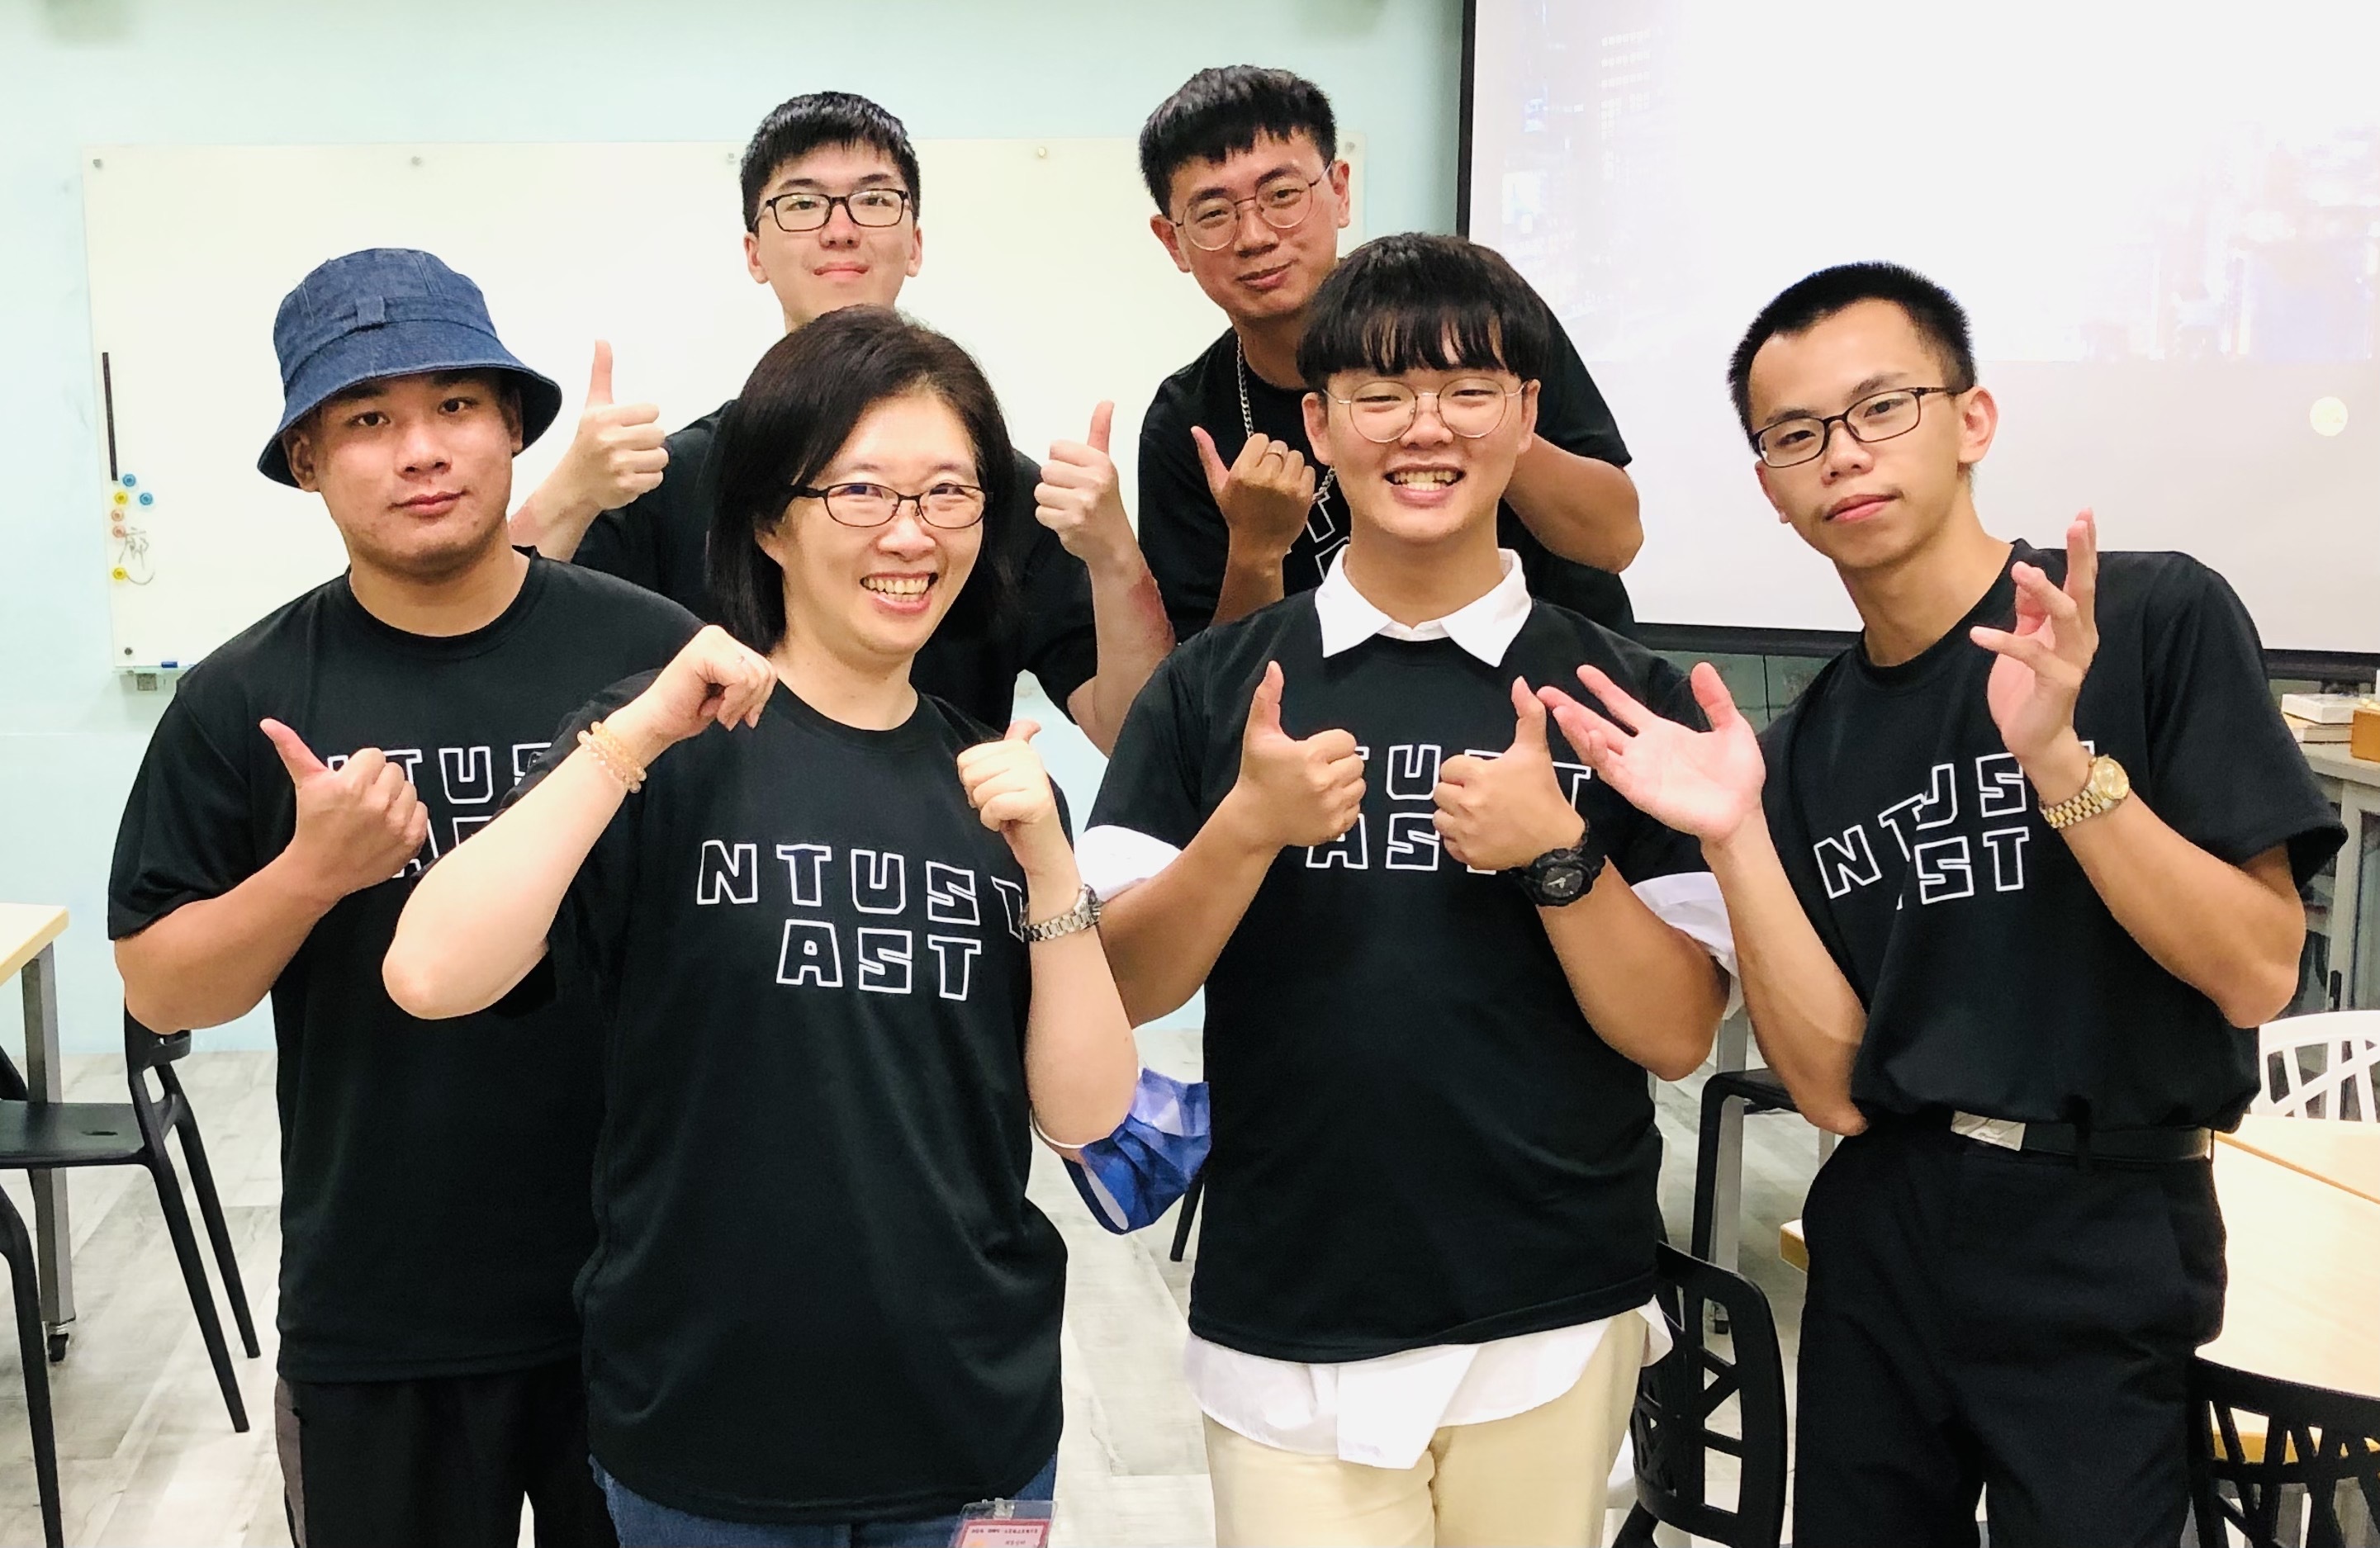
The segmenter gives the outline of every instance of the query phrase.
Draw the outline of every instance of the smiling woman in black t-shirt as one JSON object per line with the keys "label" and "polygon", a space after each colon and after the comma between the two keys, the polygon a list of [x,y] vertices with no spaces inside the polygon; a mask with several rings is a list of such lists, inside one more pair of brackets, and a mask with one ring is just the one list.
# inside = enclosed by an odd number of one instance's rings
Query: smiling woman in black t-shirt
{"label": "smiling woman in black t-shirt", "polygon": [[978,565],[1011,474],[998,406],[976,365],[950,341],[879,308],[849,308],[806,326],[769,352],[722,427],[714,577],[730,629],[708,628],[657,676],[625,682],[580,712],[499,818],[421,883],[385,964],[392,995],[418,1015],[445,1017],[536,992],[540,976],[591,980],[609,1012],[608,1116],[595,1167],[598,1249],[580,1279],[592,1447],[624,1544],[685,1541],[719,1520],[794,1528],[874,1523],[869,1542],[947,1542],[959,1509],[989,1496],[1049,1497],[1059,1427],[1062,1244],[1025,1194],[1033,1125],[1063,1141],[1108,1134],[1127,1108],[1138,1062],[1052,790],[1022,722],[1000,737],[909,685],[913,659]]}

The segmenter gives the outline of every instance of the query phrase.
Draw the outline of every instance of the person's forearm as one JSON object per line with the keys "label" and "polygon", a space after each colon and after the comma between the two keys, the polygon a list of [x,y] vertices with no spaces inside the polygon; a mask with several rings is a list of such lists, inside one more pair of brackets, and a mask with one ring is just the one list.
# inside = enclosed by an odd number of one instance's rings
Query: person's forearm
{"label": "person's forearm", "polygon": [[238,1018],[261,1001],[322,915],[339,900],[307,886],[285,852],[226,894],[185,904],[144,929],[115,943],[115,955],[125,987],[126,1009],[137,1022],[162,1034],[216,1026]]}
{"label": "person's forearm", "polygon": [[1262,883],[1279,850],[1251,836],[1229,796],[1188,846],[1155,877],[1119,894],[1106,909],[1100,934],[1131,1022],[1138,1026],[1181,1007],[1201,987]]}
{"label": "person's forearm", "polygon": [[565,562],[571,561],[601,509],[592,502],[571,498],[558,490],[551,477],[516,508],[508,520],[512,543],[530,547],[547,558]]}
{"label": "person's forearm", "polygon": [[1578,1006],[1600,1037],[1621,1054],[1665,1081],[1683,1080],[1707,1058],[1726,1001],[1723,974],[1703,947],[1654,914],[1613,867],[1608,865],[1587,895],[1565,906],[1537,910]]}
{"label": "person's forearm", "polygon": [[[1032,990],[1025,1050],[1026,1073],[1030,1102],[1042,1133],[1062,1150],[1108,1137],[1129,1111],[1140,1064],[1131,1028],[1097,932],[1087,930],[1029,946]],[[1064,863],[1028,877],[1026,915],[1038,923],[1073,910],[1080,895],[1080,878],[1068,854]]]}
{"label": "person's forearm", "polygon": [[1624,570],[1637,555],[1643,541],[1638,493],[1626,471],[1607,462],[1575,454],[1539,437],[1517,463],[1505,497],[1533,534],[1559,557],[1615,573]]}
{"label": "person's forearm", "polygon": [[540,961],[558,906],[576,873],[625,798],[624,786],[583,746],[566,758],[521,800],[454,850],[424,875],[404,910],[383,967],[384,983],[396,1005],[417,1017],[434,1021],[485,1010],[511,989]]}
{"label": "person's forearm", "polygon": [[[2109,811],[2069,827],[2059,834],[2121,927],[2163,968],[2208,997],[2234,1026],[2255,1027],[2281,1013],[2296,992],[2306,920],[2285,851],[2276,849],[2240,866],[2218,859],[2168,827],[2137,792]],[[2079,791],[2088,776],[2088,757],[2077,743],[2063,765],[2034,779],[2045,804]]]}
{"label": "person's forearm", "polygon": [[1175,642],[1160,589],[1136,544],[1129,543],[1112,558],[1088,568],[1097,642],[1097,675],[1071,695],[1068,707],[1080,728],[1103,755],[1110,754],[1133,701]]}
{"label": "person's forearm", "polygon": [[1783,1081],[1803,1117],[1821,1129],[1845,1136],[1864,1131],[1866,1121],[1851,1098],[1851,1073],[1865,1028],[1865,1009],[1816,934],[1779,861],[1767,824],[1757,813],[1726,844],[1706,843],[1705,852],[1727,905],[1744,998],[1755,1034],[1769,1068]]}
{"label": "person's forearm", "polygon": [[1212,623],[1220,626],[1282,599],[1285,591],[1282,572],[1284,553],[1255,553],[1243,549],[1236,542],[1228,550],[1224,573]]}

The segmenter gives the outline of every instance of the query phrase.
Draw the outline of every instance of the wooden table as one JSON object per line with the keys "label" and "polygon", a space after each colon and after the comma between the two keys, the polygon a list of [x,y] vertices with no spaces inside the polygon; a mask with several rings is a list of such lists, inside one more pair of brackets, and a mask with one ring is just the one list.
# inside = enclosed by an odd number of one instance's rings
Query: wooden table
{"label": "wooden table", "polygon": [[[0,903],[0,982],[16,975],[22,983],[27,1067],[24,1072],[30,1098],[37,1102],[61,1102],[63,1091],[54,943],[68,925],[67,910],[58,906]],[[68,1325],[75,1318],[67,1191],[63,1173],[38,1169],[30,1174],[35,1206],[36,1257],[40,1274],[42,1312],[53,1360],[58,1357]]]}
{"label": "wooden table", "polygon": [[2252,1114],[2243,1118],[2236,1133],[2216,1135],[2217,1139],[2380,1204],[2380,1122],[2351,1122]]}
{"label": "wooden table", "polygon": [[2228,1236],[2229,1287],[2224,1334],[2203,1351],[2208,1358],[2238,1368],[2380,1399],[2380,1203],[2233,1143],[2215,1146],[2215,1173]]}

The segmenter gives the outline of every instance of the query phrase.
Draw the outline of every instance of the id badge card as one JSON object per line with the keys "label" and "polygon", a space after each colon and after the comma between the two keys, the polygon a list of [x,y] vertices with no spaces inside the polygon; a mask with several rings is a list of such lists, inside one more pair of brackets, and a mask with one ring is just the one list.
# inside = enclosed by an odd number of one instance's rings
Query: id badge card
{"label": "id badge card", "polygon": [[1050,1501],[1015,1501],[1002,1499],[978,1502],[962,1510],[951,1548],[1048,1548],[1054,1503]]}

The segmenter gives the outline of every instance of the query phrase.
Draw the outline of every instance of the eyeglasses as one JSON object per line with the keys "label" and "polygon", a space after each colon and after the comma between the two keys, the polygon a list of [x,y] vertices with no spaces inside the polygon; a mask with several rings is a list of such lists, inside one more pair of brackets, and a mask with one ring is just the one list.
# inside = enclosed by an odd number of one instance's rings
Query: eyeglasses
{"label": "eyeglasses", "polygon": [[1494,432],[1503,422],[1510,400],[1525,389],[1506,387],[1490,378],[1462,378],[1439,389],[1418,392],[1400,382],[1383,380],[1364,384],[1350,397],[1326,394],[1348,408],[1352,423],[1358,433],[1376,443],[1392,442],[1405,434],[1416,422],[1422,399],[1432,400],[1440,422],[1453,434],[1467,439],[1481,439]]}
{"label": "eyeglasses", "polygon": [[1905,435],[1920,423],[1924,397],[1929,394],[1954,395],[1961,390],[1944,387],[1889,389],[1859,400],[1840,414],[1828,417],[1798,417],[1781,420],[1761,429],[1753,438],[1758,455],[1767,466],[1779,468],[1803,465],[1824,455],[1834,426],[1840,424],[1856,441],[1866,444]]}
{"label": "eyeglasses", "polygon": [[778,195],[763,201],[763,208],[782,231],[791,234],[821,229],[830,222],[834,207],[841,205],[854,224],[863,227],[882,228],[899,224],[912,198],[906,190],[886,187],[862,188],[846,195],[835,196],[809,190],[799,190]]}
{"label": "eyeglasses", "polygon": [[914,505],[925,525],[942,529],[961,529],[976,525],[985,515],[986,493],[980,487],[952,481],[939,482],[918,494],[905,494],[873,482],[853,481],[819,488],[795,487],[792,491],[797,497],[821,500],[830,517],[840,525],[861,528],[883,526],[896,518],[903,505]]}
{"label": "eyeglasses", "polygon": [[1193,201],[1181,219],[1171,223],[1201,250],[1219,250],[1232,245],[1239,226],[1239,208],[1253,203],[1265,223],[1276,230],[1293,229],[1306,218],[1312,207],[1311,192],[1328,173],[1306,179],[1293,172],[1282,172],[1261,182],[1253,196],[1238,199],[1219,192]]}

